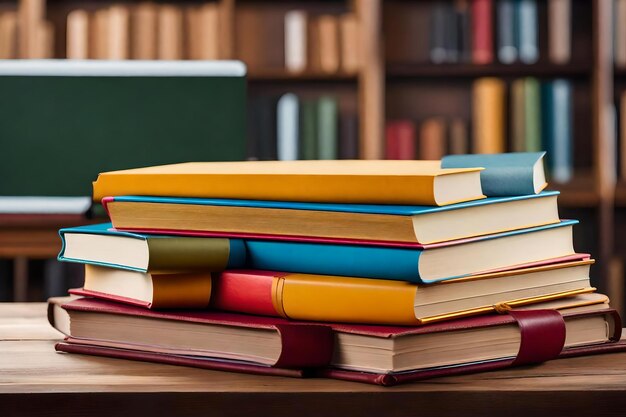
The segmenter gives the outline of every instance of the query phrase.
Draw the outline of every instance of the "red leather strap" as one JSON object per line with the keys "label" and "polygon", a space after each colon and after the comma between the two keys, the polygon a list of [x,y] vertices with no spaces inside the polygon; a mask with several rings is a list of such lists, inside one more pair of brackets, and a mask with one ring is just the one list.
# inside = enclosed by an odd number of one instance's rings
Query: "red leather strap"
{"label": "red leather strap", "polygon": [[561,314],[555,310],[513,310],[508,313],[517,321],[521,335],[521,339],[520,348],[516,358],[512,364],[519,365],[543,362],[557,357],[563,349],[566,334],[565,323]]}

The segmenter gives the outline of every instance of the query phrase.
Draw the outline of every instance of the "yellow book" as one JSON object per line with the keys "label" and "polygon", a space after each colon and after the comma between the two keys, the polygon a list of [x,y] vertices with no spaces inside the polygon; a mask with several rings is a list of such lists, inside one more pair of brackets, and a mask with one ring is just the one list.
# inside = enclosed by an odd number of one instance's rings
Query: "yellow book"
{"label": "yellow book", "polygon": [[371,324],[416,325],[525,306],[540,302],[551,302],[552,308],[569,308],[609,301],[606,296],[594,294],[589,281],[589,269],[594,260],[581,260],[570,262],[488,274],[427,285],[420,285],[399,281],[248,270],[230,270],[223,272],[214,280],[212,292],[211,307],[219,309],[259,315],[281,316],[292,319],[301,320]]}
{"label": "yellow book", "polygon": [[497,78],[488,77],[479,79],[474,82],[473,89],[473,147],[474,153],[500,153],[505,152],[506,146],[504,137],[505,127],[505,82]]}
{"label": "yellow book", "polygon": [[458,169],[441,169],[438,161],[274,161],[187,163],[100,173],[94,185],[93,199],[99,201],[104,197],[129,195],[210,198],[226,198],[260,200],[377,204],[436,205],[440,206],[484,198],[480,184],[480,168]]}

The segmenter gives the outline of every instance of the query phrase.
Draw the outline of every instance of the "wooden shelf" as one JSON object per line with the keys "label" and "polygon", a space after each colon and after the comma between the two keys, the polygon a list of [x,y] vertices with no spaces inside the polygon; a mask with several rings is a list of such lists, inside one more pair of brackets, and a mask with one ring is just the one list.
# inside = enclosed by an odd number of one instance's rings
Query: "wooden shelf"
{"label": "wooden shelf", "polygon": [[626,182],[622,181],[621,181],[616,185],[615,194],[615,206],[618,208],[626,208]]}
{"label": "wooden shelf", "polygon": [[308,82],[357,82],[357,74],[339,73],[331,73],[313,72],[309,71],[298,73],[292,73],[282,69],[265,69],[261,70],[251,70],[248,74],[248,80],[251,82]]}
{"label": "wooden shelf", "polygon": [[569,65],[537,64],[528,65],[522,64],[507,65],[498,63],[486,65],[468,64],[387,64],[387,79],[401,78],[424,77],[438,78],[441,77],[462,77],[470,78],[488,76],[509,76],[570,77],[587,77],[592,75],[591,65],[567,64]]}
{"label": "wooden shelf", "polygon": [[559,205],[571,208],[593,208],[597,207],[600,201],[600,196],[596,184],[591,176],[584,177],[578,177],[567,183],[562,184],[550,182],[548,188],[552,190],[557,190],[561,192],[561,194],[558,199]]}

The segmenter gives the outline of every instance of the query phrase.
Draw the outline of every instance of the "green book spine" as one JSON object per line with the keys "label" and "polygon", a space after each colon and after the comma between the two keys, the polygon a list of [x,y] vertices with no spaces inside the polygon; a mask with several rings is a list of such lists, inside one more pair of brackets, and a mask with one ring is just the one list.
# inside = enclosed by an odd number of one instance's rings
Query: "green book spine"
{"label": "green book spine", "polygon": [[535,78],[528,77],[525,81],[524,87],[525,119],[525,125],[526,149],[527,152],[537,152],[542,150],[541,127],[541,103],[540,82]]}
{"label": "green book spine", "polygon": [[300,159],[305,160],[310,160],[317,159],[318,156],[317,151],[317,103],[314,101],[303,101],[301,109],[300,142]]}
{"label": "green book spine", "polygon": [[318,158],[325,160],[333,160],[337,159],[337,155],[338,143],[337,139],[338,119],[338,108],[337,101],[331,97],[323,96],[318,101],[317,114],[318,130],[317,128],[318,138]]}

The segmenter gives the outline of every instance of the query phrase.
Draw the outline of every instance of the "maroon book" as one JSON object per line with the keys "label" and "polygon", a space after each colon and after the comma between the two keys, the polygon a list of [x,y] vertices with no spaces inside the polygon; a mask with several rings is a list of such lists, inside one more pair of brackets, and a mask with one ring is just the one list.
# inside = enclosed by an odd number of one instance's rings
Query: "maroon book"
{"label": "maroon book", "polygon": [[[314,325],[274,318],[213,312],[190,312],[180,311],[164,313],[97,300],[81,299],[62,306],[67,310],[71,310],[145,316],[146,317],[197,323],[219,324],[231,326],[276,328],[283,332],[281,357],[286,358],[272,366],[220,358],[151,351],[139,345],[121,348],[108,344],[104,340],[68,338],[55,346],[58,351],[196,367],[216,370],[295,377],[312,376],[331,378],[389,386],[436,377],[487,371],[528,364],[537,363],[559,358],[619,351],[626,351],[626,343],[618,342],[621,335],[621,322],[616,310],[607,309],[566,314],[562,315],[554,310],[520,310],[510,311],[506,314],[491,314],[414,327],[335,324],[323,325]],[[519,327],[521,336],[518,353],[514,356],[486,361],[398,372],[376,373],[334,368],[330,365],[333,347],[333,332],[385,338],[413,335],[441,333],[511,325]],[[564,348],[566,336],[566,321],[592,317],[602,317],[606,323],[608,342],[582,346],[578,345]],[[281,329],[291,329],[285,332]]]}

